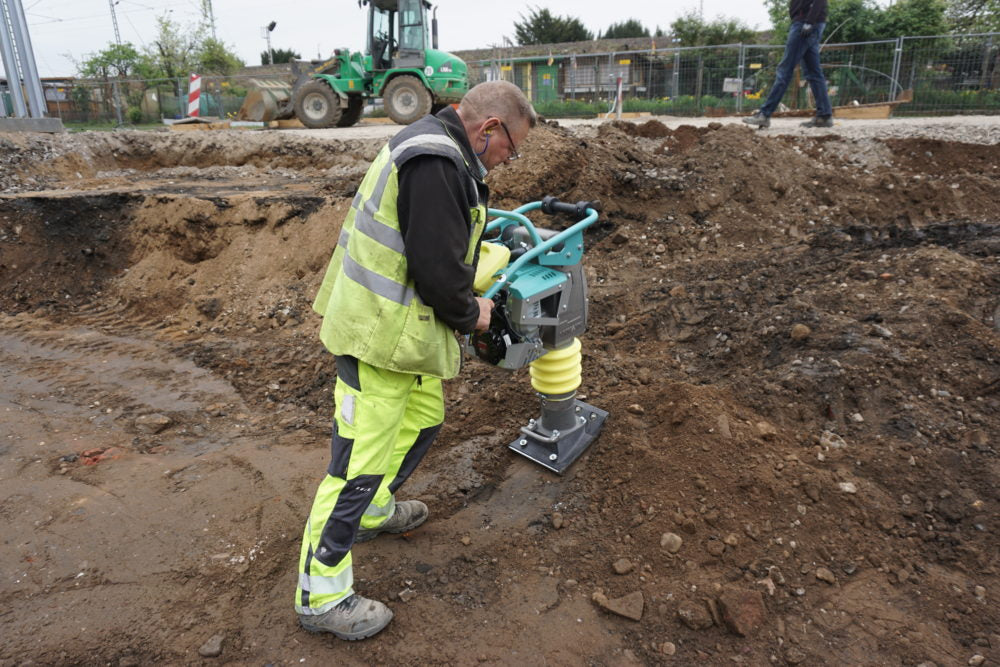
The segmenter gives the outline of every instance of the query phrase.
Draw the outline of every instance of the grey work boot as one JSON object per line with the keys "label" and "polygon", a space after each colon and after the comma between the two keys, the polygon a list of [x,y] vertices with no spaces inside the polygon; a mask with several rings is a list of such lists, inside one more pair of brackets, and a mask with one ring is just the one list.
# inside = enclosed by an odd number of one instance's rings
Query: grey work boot
{"label": "grey work boot", "polygon": [[393,618],[393,612],[383,603],[352,594],[330,610],[320,615],[309,615],[299,614],[299,620],[302,627],[309,632],[329,632],[341,639],[353,641],[371,637],[386,627]]}
{"label": "grey work boot", "polygon": [[753,114],[752,116],[743,118],[742,121],[747,124],[758,127],[758,129],[764,129],[770,127],[770,117],[762,114],[758,111]]}
{"label": "grey work boot", "polygon": [[833,127],[833,120],[831,116],[816,116],[808,121],[799,124],[800,126],[814,128],[829,128]]}
{"label": "grey work boot", "polygon": [[410,500],[396,503],[394,511],[391,517],[381,525],[376,528],[359,530],[355,539],[355,543],[365,542],[374,538],[384,532],[399,534],[407,532],[421,525],[428,518],[429,510],[423,502],[416,500]]}

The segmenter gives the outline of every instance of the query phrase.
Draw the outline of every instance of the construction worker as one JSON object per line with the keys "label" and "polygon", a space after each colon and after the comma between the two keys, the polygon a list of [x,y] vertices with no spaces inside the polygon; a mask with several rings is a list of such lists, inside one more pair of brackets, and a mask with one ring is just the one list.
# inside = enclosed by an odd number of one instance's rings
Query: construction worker
{"label": "construction worker", "polygon": [[320,339],[336,357],[337,375],[331,461],[308,516],[302,542],[295,606],[302,627],[312,632],[329,632],[342,639],[355,640],[372,636],[391,622],[392,612],[385,604],[359,596],[353,590],[351,546],[384,533],[404,533],[421,525],[428,516],[428,507],[418,500],[396,501],[394,495],[420,462],[440,428],[444,417],[442,380],[454,377],[460,369],[461,352],[454,333],[488,329],[493,303],[472,293],[489,191],[483,180],[489,170],[518,157],[517,149],[538,119],[521,90],[509,82],[495,81],[473,86],[456,109],[449,107],[409,125],[388,142],[371,165],[353,201],[313,307],[323,317]]}
{"label": "construction worker", "polygon": [[778,66],[775,81],[763,105],[752,116],[742,119],[745,123],[761,128],[770,127],[770,117],[778,107],[791,80],[795,68],[801,60],[803,73],[809,84],[816,102],[816,110],[813,118],[800,124],[805,127],[833,127],[832,108],[819,58],[820,42],[826,23],[827,15],[827,0],[790,0],[789,13],[792,20],[783,57]]}

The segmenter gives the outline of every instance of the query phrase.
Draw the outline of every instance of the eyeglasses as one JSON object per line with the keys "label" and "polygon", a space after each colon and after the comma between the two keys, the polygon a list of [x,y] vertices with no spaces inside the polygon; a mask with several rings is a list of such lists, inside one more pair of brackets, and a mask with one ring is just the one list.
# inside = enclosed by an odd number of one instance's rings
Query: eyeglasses
{"label": "eyeglasses", "polygon": [[510,147],[510,153],[508,157],[508,160],[512,161],[520,158],[520,156],[516,149],[515,145],[507,127],[505,123],[500,119],[500,124],[505,133],[509,143]]}

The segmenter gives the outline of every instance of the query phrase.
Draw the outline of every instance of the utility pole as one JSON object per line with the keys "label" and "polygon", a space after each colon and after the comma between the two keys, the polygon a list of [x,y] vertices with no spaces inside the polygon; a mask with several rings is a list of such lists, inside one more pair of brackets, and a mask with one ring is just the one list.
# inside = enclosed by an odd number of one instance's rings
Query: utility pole
{"label": "utility pole", "polygon": [[115,6],[119,0],[109,0],[110,9],[113,25],[116,43],[119,47],[121,44],[120,33],[115,10]]}
{"label": "utility pole", "polygon": [[[122,113],[121,112],[120,93],[117,79],[118,75],[116,74],[115,78],[112,82],[113,90],[113,103],[115,108],[116,120],[119,127],[123,125]],[[115,6],[119,0],[109,0],[110,9],[113,25],[116,43],[119,48],[119,55],[120,57],[121,38],[115,10]]]}
{"label": "utility pole", "polygon": [[217,39],[212,0],[203,0],[202,7],[203,16],[209,23],[213,39]]}

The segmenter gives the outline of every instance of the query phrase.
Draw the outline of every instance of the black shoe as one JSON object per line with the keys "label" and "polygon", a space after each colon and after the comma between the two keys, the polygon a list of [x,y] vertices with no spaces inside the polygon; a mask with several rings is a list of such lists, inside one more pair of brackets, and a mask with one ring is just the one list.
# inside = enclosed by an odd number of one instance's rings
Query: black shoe
{"label": "black shoe", "polygon": [[816,116],[809,120],[800,124],[802,127],[819,128],[829,128],[833,127],[833,121],[832,116]]}
{"label": "black shoe", "polygon": [[760,129],[764,129],[770,127],[770,117],[762,114],[758,111],[751,116],[742,119],[743,122],[749,125],[755,126]]}

